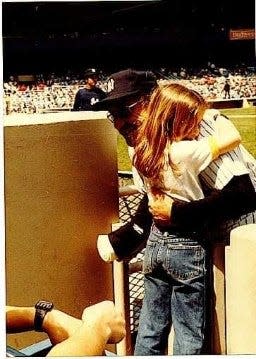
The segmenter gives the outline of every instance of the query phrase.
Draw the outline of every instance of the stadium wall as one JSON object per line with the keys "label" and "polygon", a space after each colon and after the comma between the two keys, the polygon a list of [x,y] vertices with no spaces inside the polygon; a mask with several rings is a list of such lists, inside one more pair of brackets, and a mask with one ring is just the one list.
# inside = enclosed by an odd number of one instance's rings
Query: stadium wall
{"label": "stadium wall", "polygon": [[[83,308],[99,301],[113,298],[112,268],[99,258],[96,246],[96,240],[99,233],[108,233],[111,229],[111,224],[118,221],[118,183],[116,149],[116,133],[113,127],[104,117],[102,112],[93,113],[73,112],[36,115],[11,115],[4,118],[5,193],[6,243],[6,302],[11,305],[26,306],[33,306],[39,298],[53,301],[56,307],[77,317],[81,317]],[[44,339],[46,334],[28,332],[8,335],[7,344],[19,349]]]}

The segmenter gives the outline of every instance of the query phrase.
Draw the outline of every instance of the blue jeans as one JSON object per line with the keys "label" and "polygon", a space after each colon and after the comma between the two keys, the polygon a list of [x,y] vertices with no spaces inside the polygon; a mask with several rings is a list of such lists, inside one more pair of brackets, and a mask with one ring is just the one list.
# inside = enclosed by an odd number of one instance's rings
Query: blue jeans
{"label": "blue jeans", "polygon": [[206,311],[206,287],[207,283],[206,258],[206,251],[203,245],[195,238],[195,234],[176,234],[159,231],[153,224],[146,248],[143,267],[144,271],[144,297],[140,317],[138,332],[135,347],[134,355],[138,356],[155,355],[163,355],[166,351],[170,329],[172,324],[174,329],[174,341],[173,354],[178,355],[186,355],[201,354],[204,342],[205,323]]}

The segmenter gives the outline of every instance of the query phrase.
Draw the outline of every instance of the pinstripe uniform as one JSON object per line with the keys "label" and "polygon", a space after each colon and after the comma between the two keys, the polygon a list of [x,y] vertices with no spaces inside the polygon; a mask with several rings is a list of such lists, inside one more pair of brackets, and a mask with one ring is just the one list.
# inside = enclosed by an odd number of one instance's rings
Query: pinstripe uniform
{"label": "pinstripe uniform", "polygon": [[[222,155],[218,158],[210,163],[206,169],[201,172],[200,176],[203,183],[210,188],[223,189],[234,176],[249,174],[250,177],[255,190],[256,190],[256,161],[241,144],[237,148]],[[223,241],[228,241],[230,232],[233,228],[250,223],[256,223],[256,211],[239,216],[238,218],[219,223],[211,233],[215,241],[219,239]],[[214,122],[218,116],[222,116],[223,120],[227,120],[224,115],[220,115],[219,111],[213,110],[208,110],[200,126],[200,132],[199,139],[214,134],[215,128]]]}

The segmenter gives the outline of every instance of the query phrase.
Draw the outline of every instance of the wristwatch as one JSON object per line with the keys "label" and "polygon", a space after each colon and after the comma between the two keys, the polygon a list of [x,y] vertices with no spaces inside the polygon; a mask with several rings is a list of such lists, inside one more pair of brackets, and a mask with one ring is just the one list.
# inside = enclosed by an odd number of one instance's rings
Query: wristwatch
{"label": "wristwatch", "polygon": [[48,312],[52,310],[54,306],[52,302],[45,301],[43,300],[39,300],[35,305],[35,309],[36,309],[35,313],[34,322],[34,329],[39,332],[43,331],[42,326],[45,316]]}

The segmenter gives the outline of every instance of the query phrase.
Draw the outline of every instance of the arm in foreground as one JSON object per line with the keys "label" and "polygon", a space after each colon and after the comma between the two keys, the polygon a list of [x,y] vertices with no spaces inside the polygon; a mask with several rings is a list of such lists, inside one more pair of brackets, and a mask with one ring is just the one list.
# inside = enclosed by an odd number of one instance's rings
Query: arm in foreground
{"label": "arm in foreground", "polygon": [[[77,329],[82,325],[82,321],[59,310],[55,309],[47,313],[44,319],[42,329],[48,336],[50,340],[53,345],[62,341],[74,334]],[[35,307],[6,306],[6,329],[7,333],[17,333],[34,330]]]}
{"label": "arm in foreground", "polygon": [[82,318],[83,323],[76,331],[73,335],[66,340],[56,345],[48,354],[48,356],[94,356],[103,355],[104,350],[107,343],[117,343],[123,339],[126,333],[125,330],[125,321],[123,316],[115,307],[113,302],[109,301],[104,301],[89,307],[84,310]]}

